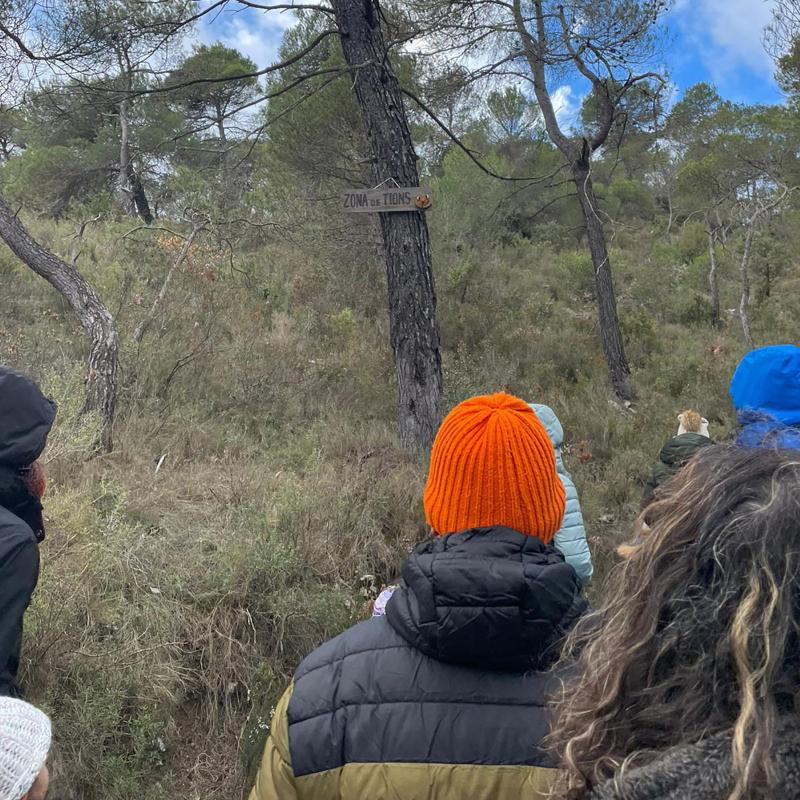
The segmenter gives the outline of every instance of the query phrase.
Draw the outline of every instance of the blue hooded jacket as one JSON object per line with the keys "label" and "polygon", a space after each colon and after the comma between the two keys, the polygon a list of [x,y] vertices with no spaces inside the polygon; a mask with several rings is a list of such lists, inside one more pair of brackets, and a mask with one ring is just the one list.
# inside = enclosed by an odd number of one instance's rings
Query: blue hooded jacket
{"label": "blue hooded jacket", "polygon": [[737,443],[745,447],[771,447],[800,449],[800,347],[792,345],[775,345],[755,349],[744,357],[735,371],[730,387],[730,393],[740,426]]}
{"label": "blue hooded jacket", "polygon": [[590,580],[593,574],[593,566],[577,491],[574,481],[564,465],[561,452],[564,437],[563,428],[554,411],[549,406],[538,404],[529,404],[544,426],[554,446],[557,470],[566,492],[566,511],[561,527],[555,535],[553,544],[564,556],[566,561],[574,568],[584,584]]}

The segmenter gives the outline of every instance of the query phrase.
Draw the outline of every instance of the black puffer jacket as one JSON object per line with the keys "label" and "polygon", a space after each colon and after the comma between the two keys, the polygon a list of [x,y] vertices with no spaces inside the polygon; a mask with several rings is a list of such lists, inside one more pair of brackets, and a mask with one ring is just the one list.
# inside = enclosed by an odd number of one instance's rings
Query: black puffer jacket
{"label": "black puffer jacket", "polygon": [[403,569],[404,587],[392,597],[387,608],[387,617],[393,629],[418,650],[439,661],[498,671],[546,670],[558,656],[561,640],[587,606],[578,585],[574,583],[575,572],[555,549],[545,547],[539,540],[506,528],[491,528],[431,539],[416,549]]}
{"label": "black puffer jacket", "polygon": [[510,800],[519,797],[542,798],[551,781],[554,764],[542,741],[549,731],[548,697],[558,684],[558,676],[544,672],[558,655],[561,639],[587,607],[578,576],[558,551],[509,528],[488,528],[435,538],[419,546],[405,565],[402,585],[389,601],[385,617],[374,618],[352,628],[312,653],[297,670],[293,687],[278,707],[252,800],[304,798],[308,800],[363,797]]}
{"label": "black puffer jacket", "polygon": [[16,680],[24,614],[38,580],[39,560],[37,540],[44,534],[39,500],[30,493],[25,485],[22,470],[38,458],[43,450],[55,416],[55,404],[44,396],[32,381],[20,373],[0,366],[0,695],[18,694]]}

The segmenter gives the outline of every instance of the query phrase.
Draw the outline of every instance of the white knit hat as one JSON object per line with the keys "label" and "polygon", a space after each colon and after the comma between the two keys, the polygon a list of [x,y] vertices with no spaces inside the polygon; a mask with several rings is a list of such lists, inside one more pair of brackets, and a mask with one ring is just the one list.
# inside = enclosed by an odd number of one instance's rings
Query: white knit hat
{"label": "white knit hat", "polygon": [[45,762],[51,745],[51,720],[42,712],[33,706],[23,701],[7,697],[0,697],[0,800],[19,800],[28,793]]}

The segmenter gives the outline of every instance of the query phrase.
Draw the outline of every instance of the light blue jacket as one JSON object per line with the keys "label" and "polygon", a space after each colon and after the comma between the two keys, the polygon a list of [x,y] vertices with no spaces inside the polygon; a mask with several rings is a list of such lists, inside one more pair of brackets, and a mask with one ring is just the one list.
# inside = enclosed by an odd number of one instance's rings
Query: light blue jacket
{"label": "light blue jacket", "polygon": [[561,451],[564,435],[562,426],[554,411],[546,405],[529,404],[544,426],[554,446],[557,470],[566,492],[566,510],[562,526],[555,535],[553,544],[564,556],[567,562],[574,568],[585,585],[591,578],[593,573],[593,566],[577,491],[571,476],[564,466]]}

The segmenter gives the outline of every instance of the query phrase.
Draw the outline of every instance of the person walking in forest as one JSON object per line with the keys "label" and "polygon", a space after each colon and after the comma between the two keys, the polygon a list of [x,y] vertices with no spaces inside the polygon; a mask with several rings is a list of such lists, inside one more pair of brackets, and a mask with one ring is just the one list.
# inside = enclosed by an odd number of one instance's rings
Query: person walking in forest
{"label": "person walking in forest", "polygon": [[624,562],[602,608],[587,617],[570,636],[563,657],[578,659],[557,700],[551,742],[562,755],[562,776],[554,796],[573,800],[719,800],[759,798],[800,798],[800,523],[800,457],[786,451],[720,445],[704,449],[659,493],[654,525],[633,557]]}
{"label": "person walking in forest", "polygon": [[0,695],[18,695],[17,676],[24,615],[38,580],[39,564],[38,545],[45,536],[41,501],[46,485],[44,472],[37,460],[44,449],[56,412],[55,404],[45,397],[34,382],[19,372],[0,366]]}
{"label": "person walking in forest", "polygon": [[0,800],[44,800],[49,786],[49,774],[46,763],[51,743],[51,722],[43,712],[22,700],[8,697],[0,697]]}
{"label": "person walking in forest", "polygon": [[676,435],[667,441],[659,453],[659,460],[654,466],[646,483],[641,505],[643,513],[636,521],[633,542],[620,544],[615,550],[621,558],[629,558],[635,553],[650,529],[652,511],[647,511],[656,498],[656,493],[661,486],[673,477],[702,449],[715,443],[709,436],[708,421],[695,411],[687,410],[678,415],[679,427]]}
{"label": "person walking in forest", "polygon": [[469,399],[452,410],[441,425],[433,446],[423,508],[434,536],[416,548],[403,568],[401,585],[392,593],[383,615],[373,617],[328,642],[304,660],[277,707],[251,800],[328,800],[332,798],[435,798],[439,800],[508,800],[545,798],[554,776],[552,755],[542,746],[550,725],[546,699],[560,679],[548,670],[559,654],[562,637],[587,609],[578,575],[551,544],[565,512],[565,491],[557,473],[554,449],[540,420],[524,401],[503,393]]}
{"label": "person walking in forest", "polygon": [[714,443],[709,435],[708,421],[695,411],[687,410],[678,415],[679,426],[676,434],[664,444],[659,453],[659,459],[654,466],[645,487],[642,503],[642,507],[649,505],[659,487],[677,473],[699,450]]}
{"label": "person walking in forest", "polygon": [[770,447],[800,449],[800,347],[793,345],[773,345],[756,349],[748,353],[739,364],[731,381],[730,392],[737,415],[739,426],[737,443],[745,447]]}
{"label": "person walking in forest", "polygon": [[531,407],[544,426],[554,447],[557,470],[566,494],[566,508],[563,521],[553,540],[554,547],[563,553],[567,562],[574,568],[585,585],[591,580],[593,573],[593,565],[576,485],[564,464],[562,454],[562,446],[564,439],[564,432],[560,420],[551,408],[542,404],[530,403]]}

